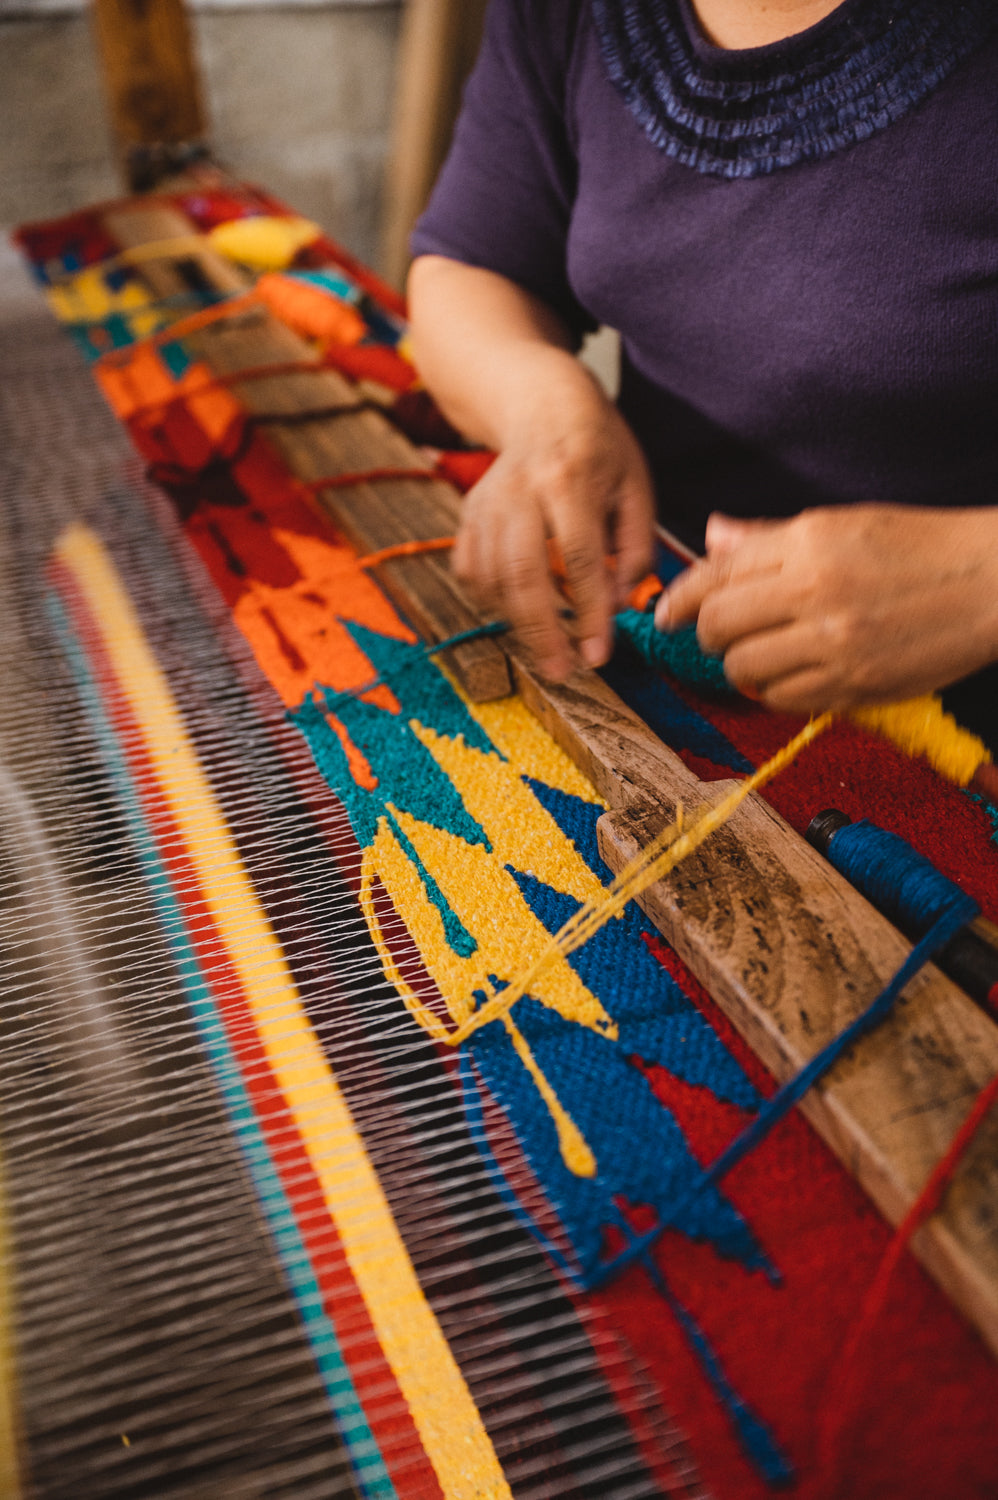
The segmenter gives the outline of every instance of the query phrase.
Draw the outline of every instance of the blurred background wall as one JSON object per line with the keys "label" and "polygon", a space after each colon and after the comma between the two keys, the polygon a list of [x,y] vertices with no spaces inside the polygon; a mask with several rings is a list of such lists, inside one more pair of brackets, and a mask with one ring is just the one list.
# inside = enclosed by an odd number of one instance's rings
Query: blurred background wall
{"label": "blurred background wall", "polygon": [[[191,6],[191,19],[216,158],[247,179],[257,181],[332,232],[366,260],[376,260],[385,172],[389,149],[402,0],[324,0],[289,4],[274,0],[204,0]],[[122,191],[112,144],[90,18],[80,0],[0,0],[0,230],[25,219],[52,216]]]}

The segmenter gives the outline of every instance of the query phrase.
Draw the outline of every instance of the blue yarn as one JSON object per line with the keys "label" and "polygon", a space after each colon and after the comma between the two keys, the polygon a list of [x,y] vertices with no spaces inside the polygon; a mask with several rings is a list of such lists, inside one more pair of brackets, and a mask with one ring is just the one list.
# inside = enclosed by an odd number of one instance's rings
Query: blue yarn
{"label": "blue yarn", "polygon": [[[974,900],[955,888],[946,907],[938,913],[930,930],[913,949],[895,976],[865,1011],[814,1057],[808,1065],[782,1087],[764,1106],[756,1118],[721,1154],[687,1196],[694,1196],[710,1184],[716,1184],[754,1149],[801,1098],[832,1069],[835,1064],[852,1046],[886,1019],[903,991],[926,963],[978,914],[979,909]],[[662,1231],[657,1228],[640,1238],[630,1247],[598,1270],[592,1277],[592,1284],[603,1284],[638,1257],[656,1241]],[[672,1216],[690,1206],[685,1201],[672,1209]]]}
{"label": "blue yarn", "polygon": [[963,895],[960,888],[901,838],[864,819],[844,826],[832,835],[826,855],[832,865],[898,926],[923,931]]}
{"label": "blue yarn", "polygon": [[658,630],[650,612],[627,609],[616,614],[617,633],[644,661],[668,671],[680,681],[700,690],[729,697],[735,696],[735,691],[725,675],[723,658],[704,652],[699,643],[695,626],[691,625],[669,632]]}
{"label": "blue yarn", "polygon": [[479,1087],[474,1074],[474,1064],[466,1047],[462,1047],[459,1059],[463,1106],[472,1142],[480,1157],[497,1195],[513,1216],[527,1231],[556,1266],[575,1285],[581,1285],[578,1271],[543,1231],[518,1197],[489,1143]]}
{"label": "blue yarn", "polygon": [[[754,1465],[771,1485],[780,1486],[792,1483],[795,1478],[793,1466],[781,1451],[765,1423],[756,1414],[732,1384],[715,1349],[694,1317],[673,1292],[651,1254],[646,1250],[640,1257],[641,1264],[680,1326],[717,1398],[729,1417],[741,1445]],[[633,1243],[633,1232],[620,1215],[618,1222]]]}

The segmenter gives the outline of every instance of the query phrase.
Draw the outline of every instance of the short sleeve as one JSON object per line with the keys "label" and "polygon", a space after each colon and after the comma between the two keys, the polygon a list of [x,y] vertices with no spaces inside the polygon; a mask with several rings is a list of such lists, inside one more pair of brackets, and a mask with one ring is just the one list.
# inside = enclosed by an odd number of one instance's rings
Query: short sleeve
{"label": "short sleeve", "polygon": [[577,183],[577,162],[567,121],[567,97],[571,50],[578,22],[579,0],[491,0],[481,53],[468,83],[454,141],[428,207],[411,237],[413,255],[436,254],[494,271],[523,286],[553,307],[579,336],[594,325],[573,296],[567,276],[567,240]]}

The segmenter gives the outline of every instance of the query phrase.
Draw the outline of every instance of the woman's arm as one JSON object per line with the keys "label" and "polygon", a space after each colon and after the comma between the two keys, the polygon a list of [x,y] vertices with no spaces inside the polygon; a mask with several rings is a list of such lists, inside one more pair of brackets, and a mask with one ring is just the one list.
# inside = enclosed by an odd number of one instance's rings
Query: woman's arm
{"label": "woman's arm", "polygon": [[789,521],[737,521],[715,514],[707,525],[707,554],[667,590],[656,611],[656,623],[664,630],[697,619],[699,637],[706,650],[724,654],[726,673],[736,686],[781,711],[814,712],[901,699],[946,686],[998,659],[998,508],[928,508],[872,504],[813,509]]}
{"label": "woman's arm", "polygon": [[648,569],[652,558],[653,510],[650,480],[636,439],[595,380],[573,356],[570,332],[548,306],[503,276],[432,254],[416,259],[409,284],[413,345],[421,375],[451,421],[470,438],[494,448],[499,456],[491,470],[467,497],[454,560],[457,575],[485,606],[509,620],[544,675],[561,680],[573,669],[574,657],[549,565],[548,541],[553,538],[561,553],[576,613],[573,631],[583,662],[598,666],[610,656],[613,610]]}

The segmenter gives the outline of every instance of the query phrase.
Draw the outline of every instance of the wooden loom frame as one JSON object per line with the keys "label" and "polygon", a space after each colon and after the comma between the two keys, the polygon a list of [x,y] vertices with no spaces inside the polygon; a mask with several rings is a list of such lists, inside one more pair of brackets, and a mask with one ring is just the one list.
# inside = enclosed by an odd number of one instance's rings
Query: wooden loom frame
{"label": "wooden loom frame", "polygon": [[[910,944],[755,794],[730,822],[673,873],[639,898],[646,913],[708,989],[779,1082],[792,1076],[867,1005],[910,952]],[[800,1107],[891,1223],[900,1223],[947,1149],[979,1093],[998,1073],[998,1026],[931,965],[908,988],[894,1016],[842,1062]],[[595,673],[580,671],[564,687],[545,683],[516,649],[489,638],[449,652],[449,665],[472,698],[481,701],[514,690],[609,803],[598,830],[606,862],[617,871],[669,820],[680,803],[688,813],[720,797],[730,784],[703,783]],[[916,1234],[911,1247],[998,1355],[998,1109],[991,1111],[963,1160],[941,1210]],[[435,480],[361,484],[320,492],[321,505],[362,553],[454,532],[460,499],[451,485]],[[293,473],[304,481],[339,472],[428,466],[421,453],[376,410],[269,429],[271,440]],[[184,340],[196,357],[227,378],[246,367],[312,358],[309,346],[259,305],[243,306]],[[376,570],[384,587],[428,640],[441,640],[479,621],[439,553],[388,560]],[[329,369],[232,383],[249,412],[296,414],[355,401],[358,387]],[[172,207],[136,202],[107,207],[103,226],[122,249],[197,234],[191,221]],[[204,241],[204,249],[185,249],[179,259],[196,261],[205,283],[229,295],[248,289],[248,280]],[[172,296],[190,285],[167,256],[137,266],[154,296]]]}
{"label": "wooden loom frame", "polygon": [[[125,181],[131,190],[146,190],[193,160],[209,157],[208,120],[185,0],[93,0],[93,21],[111,124]],[[464,85],[481,41],[487,0],[406,0],[396,70],[396,100],[388,165],[380,258],[383,275],[400,286],[409,265],[408,238],[445,157]]]}

